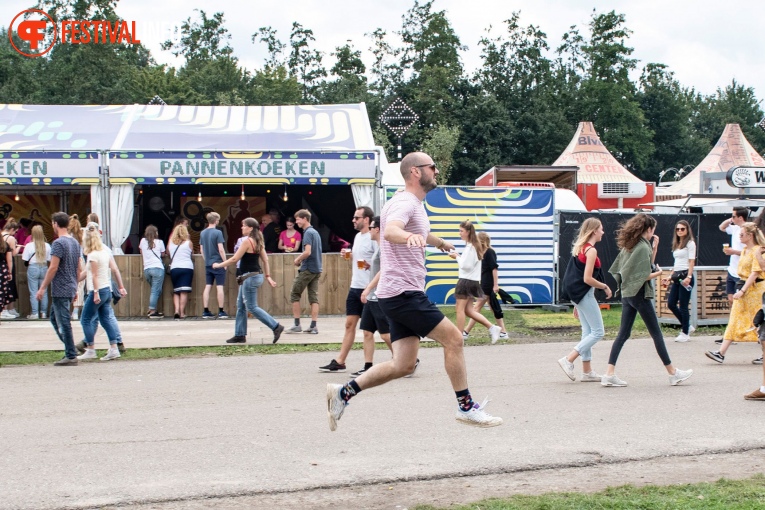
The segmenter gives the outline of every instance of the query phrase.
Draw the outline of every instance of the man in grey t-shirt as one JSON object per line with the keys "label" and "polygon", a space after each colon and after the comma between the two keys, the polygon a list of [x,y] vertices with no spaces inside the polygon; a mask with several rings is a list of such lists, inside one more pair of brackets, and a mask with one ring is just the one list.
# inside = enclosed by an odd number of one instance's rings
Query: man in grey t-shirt
{"label": "man in grey t-shirt", "polygon": [[[215,318],[227,319],[229,317],[224,310],[224,289],[226,272],[225,268],[219,269],[215,269],[211,266],[215,263],[219,263],[225,260],[224,240],[222,232],[217,227],[220,221],[220,214],[213,212],[207,214],[208,227],[200,233],[200,245],[201,253],[205,262],[205,276],[206,284],[203,293],[203,305],[204,309],[202,319]],[[213,282],[216,284],[217,297],[219,310],[216,315],[209,311],[209,296]]]}
{"label": "man in grey t-shirt", "polygon": [[[298,274],[294,280],[290,298],[292,305],[294,321],[294,326],[287,330],[287,333],[297,333],[301,332],[318,335],[317,322],[319,310],[318,291],[319,280],[322,272],[322,246],[321,239],[318,233],[311,225],[311,213],[305,209],[301,209],[294,214],[297,226],[303,230],[303,237],[302,242],[303,252],[295,259],[294,264],[299,267]],[[300,322],[301,308],[299,302],[303,291],[308,288],[308,298],[311,308],[311,326],[305,330],[301,330]]]}
{"label": "man in grey t-shirt", "polygon": [[75,346],[71,324],[71,304],[74,297],[77,293],[79,274],[84,271],[79,244],[68,232],[69,216],[63,212],[56,212],[52,218],[52,225],[57,237],[51,247],[51,261],[45,277],[36,295],[36,299],[41,300],[49,285],[51,285],[51,307],[50,320],[57,335],[64,345],[65,355],[62,359],[54,363],[55,366],[73,366],[78,364],[77,353]]}

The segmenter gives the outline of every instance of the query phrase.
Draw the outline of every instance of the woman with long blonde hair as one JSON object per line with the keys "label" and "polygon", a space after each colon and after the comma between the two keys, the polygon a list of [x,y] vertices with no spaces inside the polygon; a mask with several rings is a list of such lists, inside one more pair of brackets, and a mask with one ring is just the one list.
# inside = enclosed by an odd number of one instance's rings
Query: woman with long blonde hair
{"label": "woman with long blonde hair", "polygon": [[46,319],[48,310],[48,296],[45,292],[39,302],[36,298],[36,294],[44,279],[47,272],[47,267],[51,257],[51,246],[47,243],[42,226],[36,224],[31,231],[32,241],[25,246],[22,256],[24,263],[27,264],[27,277],[30,296],[31,314],[26,318],[31,319]]}
{"label": "woman with long blonde hair", "polygon": [[[489,235],[485,232],[477,232],[477,238],[483,252],[483,257],[481,261],[481,288],[485,296],[475,301],[474,311],[480,313],[484,305],[488,302],[491,309],[494,315],[496,325],[500,327],[500,339],[507,339],[507,334],[504,322],[504,315],[497,296],[499,289],[497,256],[495,251],[491,246],[491,240]],[[463,339],[466,339],[476,322],[471,318],[467,326],[463,332]]]}
{"label": "woman with long blonde hair", "polygon": [[111,323],[112,290],[111,279],[112,272],[116,277],[121,295],[127,295],[121,277],[115,262],[110,253],[102,243],[99,225],[94,222],[89,222],[84,230],[84,239],[83,250],[88,259],[84,270],[79,274],[80,281],[86,281],[86,295],[80,320],[84,335],[85,352],[77,358],[81,360],[91,360],[97,358],[94,340],[99,321],[105,327],[117,327],[116,331],[108,332],[109,348],[105,356],[100,360],[107,361],[119,358],[120,354],[117,340],[122,338],[117,325]]}
{"label": "woman with long blonde hair", "polygon": [[755,256],[765,244],[765,237],[753,222],[746,222],[740,227],[739,237],[744,246],[742,250],[738,264],[739,283],[737,285],[737,290],[733,295],[733,303],[731,308],[729,321],[723,336],[723,341],[719,351],[706,351],[705,356],[720,364],[724,363],[725,355],[732,342],[758,342],[758,336],[752,327],[752,320],[762,305],[762,296],[765,289],[765,279],[763,279],[763,269]]}
{"label": "woman with long blonde hair", "polygon": [[622,387],[628,384],[615,375],[615,366],[622,348],[630,336],[636,315],[640,314],[654,343],[655,348],[669,376],[670,385],[675,386],[690,378],[694,371],[677,369],[673,366],[667,350],[652,300],[655,295],[653,280],[661,275],[661,269],[652,265],[653,248],[649,240],[653,239],[658,246],[658,239],[654,234],[657,223],[655,218],[641,212],[625,222],[617,233],[617,244],[621,251],[609,270],[616,280],[621,294],[622,312],[620,328],[611,350],[606,374],[602,378],[601,385],[608,387]]}
{"label": "woman with long blonde hair", "polygon": [[194,265],[192,257],[193,251],[193,247],[188,230],[185,225],[181,223],[175,227],[168,245],[167,252],[171,259],[170,269],[172,270],[170,274],[173,286],[174,320],[180,320],[186,317],[185,311],[188,299],[188,295],[192,289],[192,284],[194,269]]}
{"label": "woman with long blonde hair", "polygon": [[592,347],[601,340],[605,333],[600,307],[594,295],[595,288],[605,291],[608,300],[612,295],[611,289],[603,280],[600,260],[595,245],[603,239],[604,231],[601,221],[596,218],[587,218],[582,224],[572,247],[573,266],[569,265],[568,272],[577,269],[577,274],[564,274],[563,291],[574,304],[574,315],[580,322],[582,329],[581,340],[568,355],[557,361],[570,380],[575,381],[574,362],[580,355],[582,359],[582,382],[601,382],[601,376],[595,373],[591,368]]}
{"label": "woman with long blonde hair", "polygon": [[480,313],[474,310],[472,306],[473,299],[479,299],[485,297],[480,285],[481,273],[481,263],[485,250],[479,242],[473,224],[467,220],[459,224],[459,235],[466,245],[461,255],[454,251],[449,253],[450,257],[458,261],[458,281],[455,289],[456,309],[456,325],[465,338],[465,321],[467,316],[485,326],[489,331],[492,344],[497,343],[501,330],[500,326],[493,325]]}
{"label": "woman with long blonde hair", "polygon": [[238,278],[239,287],[237,301],[237,309],[235,325],[235,335],[225,342],[230,343],[245,343],[247,334],[247,312],[251,313],[274,333],[272,343],[276,343],[284,330],[284,326],[280,324],[267,312],[258,306],[257,297],[258,290],[265,280],[272,287],[276,287],[276,282],[271,278],[268,257],[265,247],[263,236],[259,228],[259,223],[255,218],[249,217],[242,220],[241,231],[245,239],[234,255],[223,262],[217,262],[212,265],[213,269],[225,268],[241,260],[240,269],[241,274]]}

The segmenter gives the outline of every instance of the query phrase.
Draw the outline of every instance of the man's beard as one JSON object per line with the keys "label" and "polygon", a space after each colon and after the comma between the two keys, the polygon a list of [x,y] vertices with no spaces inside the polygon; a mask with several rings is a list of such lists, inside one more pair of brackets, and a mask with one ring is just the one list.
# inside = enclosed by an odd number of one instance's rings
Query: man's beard
{"label": "man's beard", "polygon": [[434,176],[432,180],[427,180],[425,175],[423,174],[420,179],[419,183],[426,193],[436,188],[437,187],[437,183]]}

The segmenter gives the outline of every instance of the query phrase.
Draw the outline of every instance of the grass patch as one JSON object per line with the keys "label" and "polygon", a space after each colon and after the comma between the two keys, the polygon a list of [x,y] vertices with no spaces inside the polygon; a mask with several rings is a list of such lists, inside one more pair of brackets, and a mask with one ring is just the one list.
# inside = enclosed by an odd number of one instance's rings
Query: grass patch
{"label": "grass patch", "polygon": [[[573,316],[572,312],[555,312],[542,310],[538,308],[525,308],[504,310],[505,323],[510,339],[503,342],[518,343],[534,343],[578,340],[581,334],[579,322]],[[182,347],[131,349],[127,340],[128,350],[122,357],[127,360],[140,360],[170,358],[216,356],[235,356],[265,354],[286,354],[306,352],[336,352],[340,350],[340,343],[324,344],[255,344],[196,347]],[[0,365],[22,365],[49,364],[61,358],[62,350],[55,351],[0,352]],[[602,311],[606,333],[605,339],[613,339],[616,335],[619,327],[621,315],[621,307],[614,307]],[[488,345],[490,341],[487,329],[479,325],[474,328],[465,343],[466,346]],[[722,335],[725,326],[705,326],[698,329],[697,334],[704,335]],[[638,317],[633,328],[632,337],[647,336],[647,330],[643,322]],[[677,336],[679,330],[675,327],[663,325],[662,329],[667,339]],[[442,307],[443,312],[453,323],[456,319],[454,307]],[[424,342],[420,345],[424,348],[440,348],[439,344],[432,342]],[[495,322],[490,310],[484,310],[483,314],[491,323]],[[354,343],[353,350],[362,349],[361,343]],[[99,356],[105,355],[106,350],[98,351]]]}
{"label": "grass patch", "polygon": [[[563,493],[554,493],[537,496],[524,496],[520,495],[501,499],[490,499],[468,505],[446,507],[450,510],[520,510],[543,509],[547,510],[624,509],[644,509],[648,510],[675,509],[737,509],[746,510],[765,507],[765,478],[762,474],[745,480],[730,480],[722,479],[716,482],[684,485],[635,487],[628,485],[612,488],[593,494]],[[438,507],[426,506],[415,506],[415,510],[434,510]]]}

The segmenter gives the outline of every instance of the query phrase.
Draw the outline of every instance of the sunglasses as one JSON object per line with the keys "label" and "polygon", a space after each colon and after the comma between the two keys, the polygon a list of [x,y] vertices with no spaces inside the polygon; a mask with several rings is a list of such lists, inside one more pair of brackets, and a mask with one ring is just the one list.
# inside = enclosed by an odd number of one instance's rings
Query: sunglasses
{"label": "sunglasses", "polygon": [[420,168],[424,168],[422,167],[429,168],[434,171],[437,169],[435,168],[437,168],[435,163],[430,163],[432,164],[415,165],[415,167]]}
{"label": "sunglasses", "polygon": [[676,231],[684,231],[688,230],[684,227],[680,227],[676,228]]}
{"label": "sunglasses", "polygon": [[353,216],[353,218],[351,219],[356,220],[363,219],[363,216]]}

